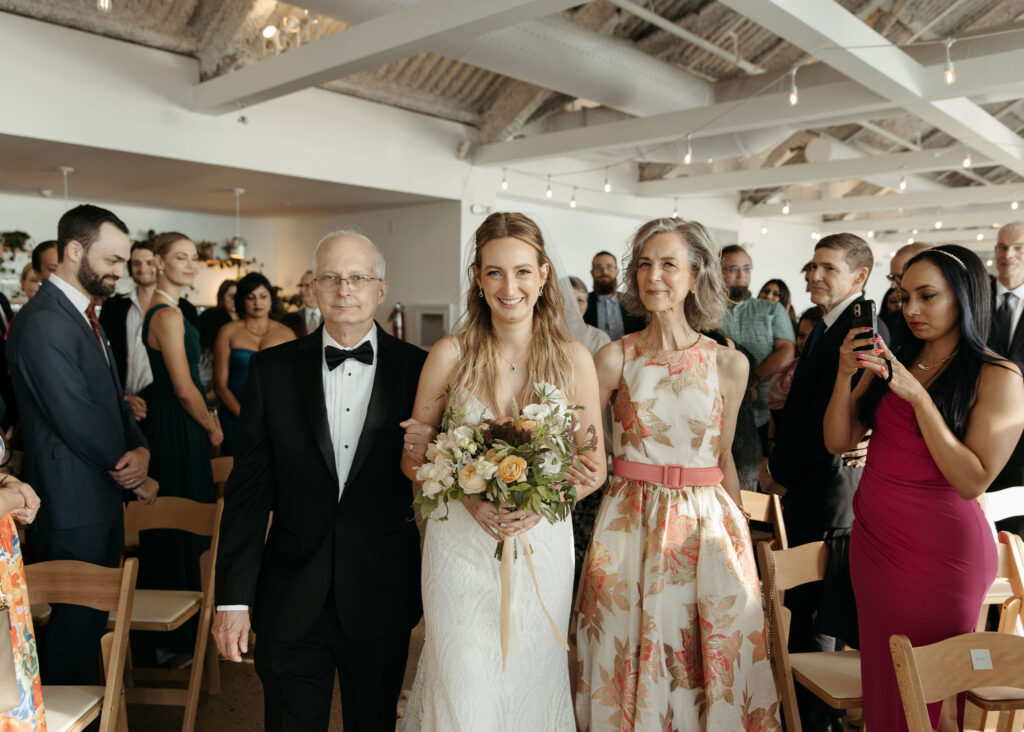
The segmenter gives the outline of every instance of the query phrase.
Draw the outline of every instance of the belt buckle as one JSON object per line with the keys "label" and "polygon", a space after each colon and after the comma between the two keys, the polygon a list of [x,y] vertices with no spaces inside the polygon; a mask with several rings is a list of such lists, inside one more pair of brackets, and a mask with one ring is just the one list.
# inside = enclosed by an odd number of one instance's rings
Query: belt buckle
{"label": "belt buckle", "polygon": [[682,466],[676,465],[665,465],[663,469],[662,485],[667,488],[674,489],[681,488],[684,484],[684,476],[685,470]]}

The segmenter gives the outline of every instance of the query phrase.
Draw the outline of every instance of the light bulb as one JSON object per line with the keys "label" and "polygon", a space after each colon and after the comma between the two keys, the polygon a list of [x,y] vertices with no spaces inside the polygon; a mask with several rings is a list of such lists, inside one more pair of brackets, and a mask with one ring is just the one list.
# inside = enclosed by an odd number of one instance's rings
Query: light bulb
{"label": "light bulb", "polygon": [[267,25],[262,31],[262,36],[267,39],[273,39],[277,34],[278,30],[275,25]]}
{"label": "light bulb", "polygon": [[873,230],[869,230],[867,233],[867,238],[871,239],[874,238],[875,233]]}
{"label": "light bulb", "polygon": [[907,180],[905,175],[902,175],[900,179],[898,186],[900,191],[906,191],[907,187]]}
{"label": "light bulb", "polygon": [[606,167],[606,173],[604,182],[603,189],[605,193],[610,193],[612,190],[612,186],[611,186],[608,174],[608,170]]}
{"label": "light bulb", "polygon": [[1018,210],[1019,206],[1019,200],[1015,200],[1011,202],[1010,207],[1013,210]]}
{"label": "light bulb", "polygon": [[548,175],[548,180],[547,187],[545,193],[546,198],[551,199],[553,196],[553,192],[550,181],[550,175]]}
{"label": "light bulb", "polygon": [[761,232],[762,234],[766,234],[768,233],[768,229],[767,225],[763,225],[761,228]]}
{"label": "light bulb", "polygon": [[940,218],[935,221],[934,226],[937,230],[942,228],[943,224],[941,218]]}
{"label": "light bulb", "polygon": [[790,213],[791,207],[789,199],[786,199],[783,205],[782,210],[782,215],[787,215]]}
{"label": "light bulb", "polygon": [[993,263],[993,260],[989,259],[987,260],[986,261],[986,267],[991,267]]}
{"label": "light bulb", "polygon": [[916,236],[919,232],[920,231],[916,228],[912,230],[912,235],[914,235]]}
{"label": "light bulb", "polygon": [[914,239],[911,235],[911,237],[908,237],[907,242],[908,245],[914,243]]}
{"label": "light bulb", "polygon": [[576,198],[576,189],[574,188],[573,190],[572,197],[569,203],[569,207],[572,209],[575,209],[577,205]]}
{"label": "light bulb", "polygon": [[896,256],[896,252],[895,250],[891,250],[889,254],[890,258],[894,258]]}
{"label": "light bulb", "polygon": [[683,160],[685,165],[691,165],[693,158],[692,144],[691,135],[687,134],[687,150]]}
{"label": "light bulb", "polygon": [[984,234],[982,233],[978,233],[976,236],[976,240],[979,241],[983,241],[984,239]]}
{"label": "light bulb", "polygon": [[97,0],[97,9],[103,12],[111,12],[112,4],[111,0]]}
{"label": "light bulb", "polygon": [[797,67],[794,67],[791,72],[791,86],[789,96],[789,104],[792,106],[796,106],[799,101],[799,94],[796,79]]}
{"label": "light bulb", "polygon": [[509,186],[506,175],[505,171],[503,169],[503,175],[500,186],[503,191],[508,190]]}
{"label": "light bulb", "polygon": [[962,162],[963,168],[968,169],[972,167],[972,161],[970,152],[967,152]]}
{"label": "light bulb", "polygon": [[678,206],[678,199],[674,199],[674,205],[673,210],[671,216],[672,219],[679,219]]}
{"label": "light bulb", "polygon": [[812,240],[818,240],[820,237],[820,233],[817,231],[812,231],[810,237],[811,235]]}
{"label": "light bulb", "polygon": [[950,54],[950,50],[955,40],[950,38],[945,41],[946,59],[944,74],[944,80],[947,85],[952,85],[956,80],[956,74],[953,62]]}

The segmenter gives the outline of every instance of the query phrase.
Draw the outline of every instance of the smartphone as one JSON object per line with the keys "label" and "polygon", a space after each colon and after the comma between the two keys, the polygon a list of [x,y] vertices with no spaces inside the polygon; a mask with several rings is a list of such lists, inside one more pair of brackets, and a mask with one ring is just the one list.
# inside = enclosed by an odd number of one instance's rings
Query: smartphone
{"label": "smartphone", "polygon": [[857,340],[867,340],[866,345],[856,347],[854,350],[859,351],[866,351],[873,350],[875,346],[871,340],[877,335],[877,322],[876,305],[873,300],[865,300],[862,302],[853,303],[853,318],[851,324],[851,329],[863,327],[870,327],[872,331],[856,336]]}

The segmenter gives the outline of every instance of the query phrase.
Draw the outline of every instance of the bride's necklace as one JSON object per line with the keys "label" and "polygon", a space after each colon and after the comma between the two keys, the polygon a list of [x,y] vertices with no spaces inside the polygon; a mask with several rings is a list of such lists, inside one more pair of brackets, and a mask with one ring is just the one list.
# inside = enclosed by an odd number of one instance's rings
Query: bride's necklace
{"label": "bride's necklace", "polygon": [[515,361],[512,361],[507,358],[498,350],[499,357],[503,360],[509,365],[509,369],[511,373],[515,373],[518,367],[517,364],[518,361],[522,361],[526,356],[522,356],[518,357]]}
{"label": "bride's necklace", "polygon": [[920,354],[915,361],[915,365],[920,369],[924,371],[930,371],[940,366],[950,359],[955,354],[957,349],[955,349],[945,357],[929,365],[925,365],[921,360]]}
{"label": "bride's necklace", "polygon": [[260,332],[252,330],[249,326],[248,321],[244,320],[243,324],[247,331],[256,336],[259,337],[266,335],[270,328],[270,323],[268,320],[266,327]]}

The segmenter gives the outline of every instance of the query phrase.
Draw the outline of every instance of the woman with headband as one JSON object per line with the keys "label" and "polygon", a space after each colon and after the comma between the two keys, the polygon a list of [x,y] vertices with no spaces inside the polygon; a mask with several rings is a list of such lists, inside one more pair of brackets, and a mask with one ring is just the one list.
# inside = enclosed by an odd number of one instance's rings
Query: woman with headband
{"label": "woman with headband", "polygon": [[[855,520],[851,538],[850,561],[860,632],[865,724],[868,729],[907,730],[889,649],[889,636],[904,633],[915,647],[974,630],[984,597],[996,574],[997,556],[993,534],[977,500],[1010,457],[1024,427],[1024,389],[1019,368],[986,348],[991,309],[989,280],[982,262],[965,247],[950,245],[925,250],[909,260],[901,284],[907,294],[902,316],[892,333],[892,351],[877,336],[865,350],[865,328],[852,328],[840,349],[840,365],[824,425],[825,442],[832,454],[851,449],[869,429],[873,429],[867,463],[854,499]],[[941,731],[960,729],[951,700],[929,705],[932,727]],[[962,700],[957,715],[962,723]]]}

